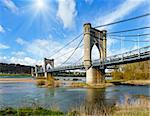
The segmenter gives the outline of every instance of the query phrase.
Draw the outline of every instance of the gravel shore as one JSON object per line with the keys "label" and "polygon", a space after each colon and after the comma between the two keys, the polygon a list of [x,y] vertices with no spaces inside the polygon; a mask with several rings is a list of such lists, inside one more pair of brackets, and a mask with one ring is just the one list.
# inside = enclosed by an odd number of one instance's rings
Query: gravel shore
{"label": "gravel shore", "polygon": [[10,83],[23,82],[32,82],[32,83],[36,81],[32,78],[0,78],[0,83]]}

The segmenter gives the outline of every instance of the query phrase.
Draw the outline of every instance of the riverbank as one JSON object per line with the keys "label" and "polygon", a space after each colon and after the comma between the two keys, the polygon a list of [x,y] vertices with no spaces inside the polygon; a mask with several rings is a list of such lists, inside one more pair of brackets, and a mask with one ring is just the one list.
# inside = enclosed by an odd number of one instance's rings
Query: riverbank
{"label": "riverbank", "polygon": [[122,84],[126,84],[135,85],[150,85],[150,80],[130,80],[128,81],[122,82]]}
{"label": "riverbank", "polygon": [[111,83],[107,83],[95,84],[91,84],[91,85],[81,82],[77,83],[79,82],[72,82],[69,87],[74,88],[81,88],[94,89],[99,89],[111,86],[113,86],[115,85]]}
{"label": "riverbank", "polygon": [[113,86],[115,84],[110,83],[106,83],[98,84],[89,85],[84,82],[80,82],[68,81],[54,81],[54,80],[52,81],[44,79],[40,79],[26,78],[0,78],[0,83],[22,83],[22,82],[26,83],[26,82],[30,83],[34,83],[40,87],[49,88],[62,87],[66,86],[64,87],[71,88],[87,88],[91,89],[92,88],[98,88],[96,89],[100,88],[104,88],[109,86]]}
{"label": "riverbank", "polygon": [[150,85],[150,80],[107,80],[106,83],[111,83],[115,85],[134,85],[132,86],[136,85],[134,86],[138,85],[141,86],[139,85],[143,86],[141,85]]}
{"label": "riverbank", "polygon": [[0,83],[14,83],[27,82],[35,83],[36,81],[32,78],[0,78]]}
{"label": "riverbank", "polygon": [[51,108],[45,108],[37,106],[31,107],[18,108],[18,109],[13,108],[9,107],[3,108],[0,109],[0,115],[14,115],[18,116],[23,115],[30,115],[37,116],[35,115],[46,116],[44,115],[53,116],[149,116],[150,112],[150,105],[149,107],[150,102],[148,98],[144,97],[137,99],[138,102],[130,102],[130,98],[126,96],[126,99],[124,103],[122,104],[120,104],[118,103],[111,106],[106,106],[95,103],[87,104],[79,105],[81,106],[71,108],[69,111],[65,112],[60,111],[59,109],[55,107]]}
{"label": "riverbank", "polygon": [[22,108],[16,109],[9,107],[8,108],[4,108],[0,110],[0,115],[5,116],[3,115],[14,116],[32,116],[30,115],[35,116],[39,115],[42,116],[47,116],[45,115],[50,116],[64,116],[64,113],[60,111],[57,111],[49,109],[45,109],[41,107],[32,108],[28,107],[30,108]]}
{"label": "riverbank", "polygon": [[51,79],[50,81],[50,79],[48,80],[40,78],[41,79],[36,79],[36,84],[40,87],[51,88],[60,87],[75,88],[82,88],[95,89],[99,89],[111,86],[115,85],[111,83],[107,83],[93,84],[88,84],[85,82],[71,81],[63,81]]}
{"label": "riverbank", "polygon": [[81,106],[77,107],[70,112],[69,111],[70,116],[149,116],[150,112],[150,104],[149,106],[150,102],[149,99],[145,97],[142,97],[137,99],[133,102],[129,101],[132,100],[127,96],[125,96],[125,100],[124,103],[117,103],[111,106],[108,106],[98,105],[95,103],[88,104]]}
{"label": "riverbank", "polygon": [[10,83],[25,82],[30,82],[35,83],[40,86],[45,87],[51,87],[53,85],[55,87],[59,87],[64,86],[74,88],[104,88],[109,86],[120,85],[134,85],[132,86],[136,85],[134,86],[139,85],[139,86],[142,85],[140,86],[145,85],[150,85],[150,80],[127,80],[129,81],[123,80],[108,80],[104,83],[100,84],[97,84],[89,85],[84,82],[67,81],[54,81],[53,79],[53,83],[55,84],[53,84],[48,81],[44,79],[40,79],[26,78],[20,77],[6,78],[2,77],[4,78],[0,78],[0,83]]}
{"label": "riverbank", "polygon": [[65,87],[63,86],[70,88],[87,88],[92,89],[90,88],[97,89],[104,88],[106,87],[118,85],[126,85],[137,86],[150,85],[150,80],[128,80],[130,81],[122,80],[108,80],[104,83],[94,84],[90,84],[90,85],[85,83],[85,82],[69,81],[62,81],[58,80],[60,81],[52,80],[52,81],[44,79],[36,79],[36,84],[41,87],[46,87],[50,88],[55,87],[63,87],[61,86]]}
{"label": "riverbank", "polygon": [[0,74],[0,76],[31,76],[31,74],[8,74],[2,73],[4,74]]}

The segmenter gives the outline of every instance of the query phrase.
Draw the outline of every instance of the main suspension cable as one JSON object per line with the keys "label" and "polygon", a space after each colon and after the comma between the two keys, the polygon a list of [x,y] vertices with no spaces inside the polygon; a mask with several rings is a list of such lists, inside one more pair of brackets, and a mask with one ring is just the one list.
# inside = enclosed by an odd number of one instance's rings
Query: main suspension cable
{"label": "main suspension cable", "polygon": [[148,26],[144,27],[136,28],[132,29],[124,30],[113,32],[106,33],[109,34],[120,33],[127,32],[140,30],[149,29],[150,27],[150,26]]}
{"label": "main suspension cable", "polygon": [[[61,57],[66,55],[75,49],[72,49],[68,51],[67,52],[56,57],[55,59],[59,59]],[[80,45],[79,48],[80,48],[84,45]]]}
{"label": "main suspension cable", "polygon": [[150,42],[150,41],[144,41],[132,40],[123,39],[117,38],[112,38],[111,36],[111,39],[119,40],[124,41],[137,42]]}
{"label": "main suspension cable", "polygon": [[150,34],[139,34],[135,35],[111,35],[109,36],[120,37],[134,37],[145,36],[149,36]]}
{"label": "main suspension cable", "polygon": [[83,56],[79,58],[74,64],[76,64],[82,60],[83,58]]}
{"label": "main suspension cable", "polygon": [[80,37],[82,37],[80,36],[84,33],[82,33],[77,36],[72,40],[59,49],[55,51],[54,49],[54,54],[53,54],[49,57],[52,57],[57,54],[63,49],[67,46],[69,45]]}
{"label": "main suspension cable", "polygon": [[106,24],[93,27],[96,28],[103,27],[116,24],[129,21],[141,18],[146,17],[150,15],[150,13],[148,13],[138,16],[130,18],[123,20],[118,21]]}
{"label": "main suspension cable", "polygon": [[73,55],[79,47],[82,41],[83,41],[83,37],[77,46],[72,53],[61,65],[65,64]]}

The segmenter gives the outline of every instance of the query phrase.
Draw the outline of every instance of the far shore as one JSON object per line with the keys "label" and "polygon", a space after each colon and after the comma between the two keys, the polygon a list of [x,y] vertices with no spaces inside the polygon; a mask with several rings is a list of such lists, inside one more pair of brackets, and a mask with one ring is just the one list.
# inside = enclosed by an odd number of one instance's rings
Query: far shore
{"label": "far shore", "polygon": [[32,78],[0,78],[0,83],[12,83],[25,82],[30,82],[32,83],[37,82]]}
{"label": "far shore", "polygon": [[107,83],[112,83],[116,85],[150,85],[150,80],[108,80]]}
{"label": "far shore", "polygon": [[[105,84],[103,83],[104,84],[99,84],[91,86],[90,87],[98,88],[116,85],[134,85],[132,86],[137,85],[150,85],[150,80],[127,80],[129,81],[125,80],[127,81],[123,80],[107,80]],[[37,83],[38,80],[33,78],[23,78],[19,77],[21,78],[0,78],[0,83],[15,83],[26,82]],[[85,87],[86,85],[86,83],[82,82],[76,82],[70,81],[71,86],[72,85],[71,87]],[[64,82],[56,81],[59,83],[63,83]],[[68,82],[69,84],[69,81]]]}
{"label": "far shore", "polygon": [[150,80],[127,80],[129,81],[122,82],[122,84],[126,84],[137,85],[150,85]]}
{"label": "far shore", "polygon": [[31,74],[12,74],[0,73],[0,76],[31,76]]}

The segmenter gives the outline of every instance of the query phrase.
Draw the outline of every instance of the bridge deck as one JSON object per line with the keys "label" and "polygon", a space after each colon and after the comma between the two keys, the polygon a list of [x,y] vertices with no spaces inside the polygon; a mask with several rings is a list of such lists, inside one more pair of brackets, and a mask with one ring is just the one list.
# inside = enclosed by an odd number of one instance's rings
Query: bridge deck
{"label": "bridge deck", "polygon": [[[150,46],[146,46],[148,47],[145,47],[138,49],[123,53],[124,54],[120,54],[104,58],[103,60],[99,60],[99,59],[92,61],[92,66],[95,67],[104,68],[102,67],[109,68],[111,66],[115,65],[119,65],[124,64],[136,62],[148,60],[150,59]],[[53,68],[54,69],[49,69],[48,72],[55,72],[69,70],[84,69],[84,66],[82,62],[81,64],[77,64],[65,66]],[[43,73],[43,71],[38,71],[38,73]]]}

